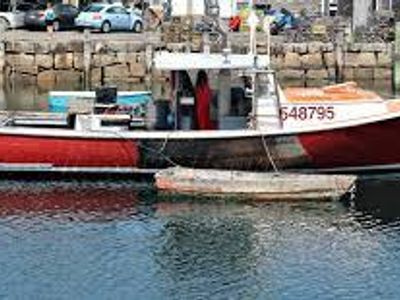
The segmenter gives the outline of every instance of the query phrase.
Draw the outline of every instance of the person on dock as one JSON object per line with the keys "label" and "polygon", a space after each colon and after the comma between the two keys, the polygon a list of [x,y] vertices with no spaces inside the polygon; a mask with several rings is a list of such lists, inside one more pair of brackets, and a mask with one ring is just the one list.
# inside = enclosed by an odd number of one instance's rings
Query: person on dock
{"label": "person on dock", "polygon": [[241,20],[240,16],[236,15],[236,16],[231,17],[229,21],[229,27],[232,32],[238,32],[240,29],[241,24]]}
{"label": "person on dock", "polygon": [[45,11],[45,19],[46,27],[48,32],[52,32],[53,30],[53,24],[55,17],[55,15],[52,3],[50,2],[48,2],[47,5],[47,7]]}

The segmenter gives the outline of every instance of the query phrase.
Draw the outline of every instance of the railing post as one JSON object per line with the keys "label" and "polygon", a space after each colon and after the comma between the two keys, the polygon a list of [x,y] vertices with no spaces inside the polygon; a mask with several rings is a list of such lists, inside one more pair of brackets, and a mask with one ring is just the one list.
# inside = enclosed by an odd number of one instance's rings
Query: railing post
{"label": "railing post", "polygon": [[395,39],[393,52],[392,61],[393,70],[392,73],[392,79],[393,87],[394,91],[399,91],[400,89],[400,22],[397,22],[395,26]]}
{"label": "railing post", "polygon": [[85,89],[90,89],[91,85],[91,61],[92,57],[91,48],[91,40],[89,28],[84,30],[83,51],[83,55],[84,75],[84,85]]}
{"label": "railing post", "polygon": [[4,82],[5,64],[6,56],[5,45],[6,41],[5,34],[5,28],[1,27],[0,30],[0,85],[2,86]]}
{"label": "railing post", "polygon": [[336,68],[335,72],[336,82],[342,82],[344,79],[344,53],[345,47],[344,28],[340,27],[337,30],[335,38],[335,50],[334,48],[335,54],[335,61],[336,63],[335,68]]}

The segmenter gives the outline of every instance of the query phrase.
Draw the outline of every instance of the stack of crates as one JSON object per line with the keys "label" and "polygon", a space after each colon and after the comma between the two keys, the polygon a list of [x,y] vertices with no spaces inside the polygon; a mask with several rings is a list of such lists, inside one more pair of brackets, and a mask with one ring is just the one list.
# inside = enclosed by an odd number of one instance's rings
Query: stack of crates
{"label": "stack of crates", "polygon": [[201,32],[196,32],[193,27],[193,17],[173,17],[171,21],[163,24],[163,41],[166,43],[194,43],[195,48],[198,48],[201,42],[201,38],[202,36]]}

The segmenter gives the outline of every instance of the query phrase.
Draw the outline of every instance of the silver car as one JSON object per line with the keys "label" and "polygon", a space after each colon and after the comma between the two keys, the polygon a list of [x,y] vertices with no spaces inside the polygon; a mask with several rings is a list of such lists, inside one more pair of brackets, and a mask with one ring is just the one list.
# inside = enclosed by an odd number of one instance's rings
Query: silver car
{"label": "silver car", "polygon": [[80,28],[88,28],[101,30],[103,32],[107,33],[113,30],[118,31],[128,31],[141,32],[143,28],[143,21],[140,15],[128,10],[120,4],[109,4],[95,3],[90,5],[79,14],[75,21],[75,25]]}
{"label": "silver car", "polygon": [[15,12],[0,12],[0,30],[4,30],[14,28],[19,28],[24,26],[24,22],[25,12],[23,12],[18,10],[14,13]]}

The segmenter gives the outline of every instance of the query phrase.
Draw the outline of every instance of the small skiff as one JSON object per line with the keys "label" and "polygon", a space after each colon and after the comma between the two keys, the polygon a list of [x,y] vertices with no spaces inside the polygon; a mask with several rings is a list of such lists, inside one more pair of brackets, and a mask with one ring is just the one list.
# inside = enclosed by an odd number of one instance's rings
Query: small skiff
{"label": "small skiff", "polygon": [[159,171],[155,176],[155,183],[157,188],[162,192],[190,195],[226,197],[232,196],[242,198],[264,201],[273,201],[286,200],[291,201],[304,200],[337,200],[350,193],[355,186],[356,176],[346,175],[321,175],[290,173],[274,173],[216,170],[194,169],[177,167]]}

